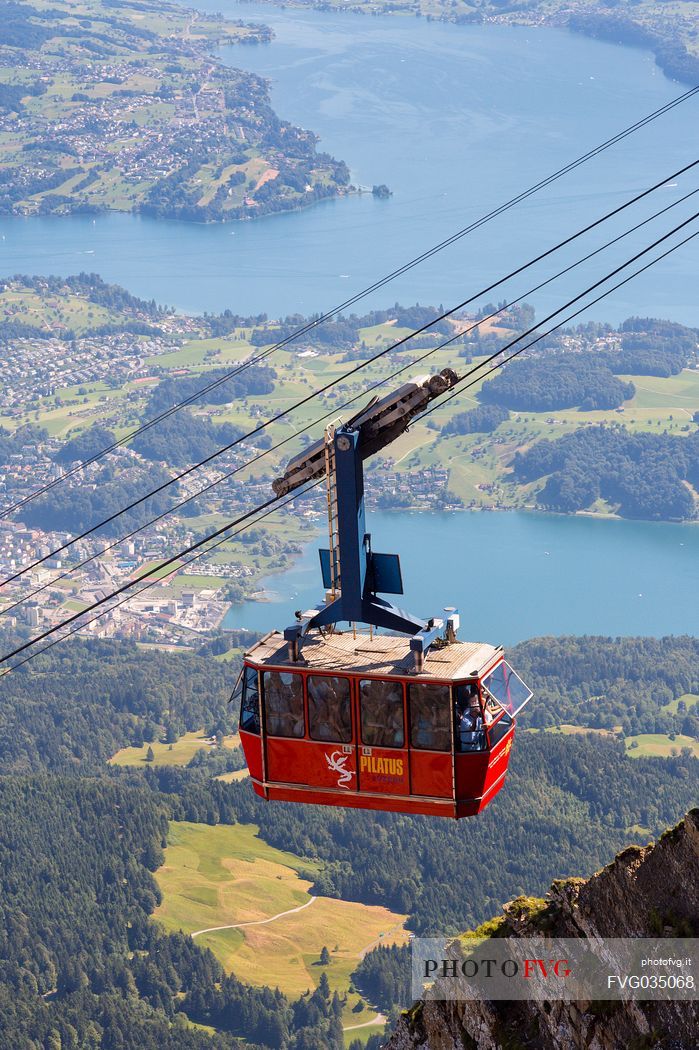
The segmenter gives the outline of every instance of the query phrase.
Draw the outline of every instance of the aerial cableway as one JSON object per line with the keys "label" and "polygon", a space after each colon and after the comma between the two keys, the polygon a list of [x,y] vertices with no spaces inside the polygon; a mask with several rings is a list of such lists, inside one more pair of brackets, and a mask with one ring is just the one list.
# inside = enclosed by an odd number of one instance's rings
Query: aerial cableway
{"label": "aerial cableway", "polygon": [[[64,639],[72,636],[138,594],[157,584],[159,580],[182,564],[189,564],[309,490],[297,488],[283,503],[277,494],[261,505],[243,513],[239,517],[154,566],[144,570],[135,577],[95,601],[86,608],[49,627],[38,635],[25,641],[0,657],[0,665],[5,665],[0,675],[7,674],[26,664]],[[479,363],[469,368],[464,375],[450,378],[444,393],[427,409],[423,403],[419,411],[421,419],[481,379],[484,374],[472,379],[483,367],[487,367],[486,375],[533,346],[583,312],[679,249],[698,235],[699,231],[695,230],[643,264],[616,283],[602,290],[594,299],[584,302],[553,325],[541,331],[538,327],[522,334]],[[614,276],[699,218],[698,212],[660,237],[562,306],[545,320],[563,312],[572,304],[579,303],[591,290],[599,288]],[[373,403],[353,418],[355,422],[372,407]],[[38,647],[40,642],[57,635],[46,646]],[[18,662],[13,660],[28,650],[32,650]],[[435,398],[435,383],[429,393],[430,399]],[[357,395],[346,402],[345,407],[362,396]],[[381,380],[369,390],[382,385],[387,380]],[[294,488],[287,477],[282,483]],[[410,398],[411,414],[416,402]],[[534,334],[530,340],[523,341],[528,334]],[[505,357],[507,350],[514,346],[514,350]],[[405,365],[393,375],[404,371]],[[309,489],[318,482],[310,482]],[[95,616],[88,615],[99,609]],[[429,352],[416,360],[429,356]]]}
{"label": "aerial cableway", "polygon": [[[21,499],[1,509],[0,518],[4,518],[58,485],[64,483],[76,474],[183,408],[195,402],[207,392],[230,380],[253,365],[267,358],[283,347],[298,339],[399,277],[534,195],[696,96],[699,92],[698,85],[689,89],[533,184],[502,204],[497,206],[436,244],[404,263],[331,309],[298,328],[283,339],[242,363],[186,398],[150,419],[84,461],[77,464]],[[677,172],[672,178],[695,166],[691,164]]]}
{"label": "aerial cableway", "polygon": [[[290,461],[283,476],[272,484],[277,496],[286,495],[314,479],[325,478],[328,514],[329,547],[319,551],[325,595],[317,608],[296,614],[296,622],[282,631],[270,631],[245,654],[239,731],[255,792],[262,798],[458,818],[478,814],[503,787],[514,737],[516,717],[533,695],[505,660],[501,646],[457,639],[460,620],[457,608],[447,607],[441,617],[420,618],[394,606],[380,595],[404,593],[398,555],[373,552],[365,519],[363,461],[394,442],[435,398],[453,389],[459,377],[447,368],[438,374],[420,376],[381,399],[376,399],[347,422],[327,426],[324,436]],[[449,565],[448,551],[440,560],[426,550],[425,562]]]}

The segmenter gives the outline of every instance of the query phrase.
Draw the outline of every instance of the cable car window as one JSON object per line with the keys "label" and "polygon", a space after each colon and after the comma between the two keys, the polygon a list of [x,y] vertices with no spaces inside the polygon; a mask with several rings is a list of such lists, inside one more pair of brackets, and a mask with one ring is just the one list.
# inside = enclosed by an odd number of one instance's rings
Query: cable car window
{"label": "cable car window", "polygon": [[400,682],[372,680],[362,680],[360,684],[361,712],[361,731],[363,744],[378,747],[405,747],[403,703],[403,690]]}
{"label": "cable car window", "polygon": [[505,712],[502,716],[489,730],[488,735],[491,749],[507,734],[512,726],[513,719],[512,716]]}
{"label": "cable car window", "polygon": [[305,735],[305,726],[303,696],[303,682],[301,674],[273,671],[263,673],[263,686],[265,721],[266,730],[270,735],[299,738]]}
{"label": "cable car window", "polygon": [[455,748],[457,752],[464,753],[484,750],[486,745],[485,734],[483,727],[483,716],[476,682],[457,685],[455,691]]}
{"label": "cable car window", "polygon": [[351,742],[352,735],[349,679],[332,676],[309,676],[307,680],[308,696],[309,731],[312,738],[318,740],[345,743]]}
{"label": "cable car window", "polygon": [[483,681],[483,685],[487,691],[510,715],[514,716],[528,703],[532,696],[532,692],[506,662],[502,661]]}
{"label": "cable car window", "polygon": [[450,712],[451,706],[450,690],[448,686],[428,684],[410,684],[409,689],[411,740],[412,747],[428,750],[447,751],[451,750]]}
{"label": "cable car window", "polygon": [[244,673],[240,720],[240,729],[251,733],[260,734],[258,671],[254,668],[246,667]]}

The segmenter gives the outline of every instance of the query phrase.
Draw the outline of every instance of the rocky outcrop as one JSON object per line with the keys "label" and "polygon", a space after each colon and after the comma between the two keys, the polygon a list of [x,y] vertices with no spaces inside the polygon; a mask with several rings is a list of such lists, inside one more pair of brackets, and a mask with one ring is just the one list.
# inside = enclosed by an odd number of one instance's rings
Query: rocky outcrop
{"label": "rocky outcrop", "polygon": [[[699,1016],[696,1003],[659,1002],[466,1002],[425,1001],[403,1015],[387,1043],[386,1050],[580,1050],[694,1050],[699,1044]],[[654,844],[624,849],[613,862],[590,878],[555,882],[544,900],[519,898],[504,906],[504,916],[477,931],[482,935],[529,937],[547,934],[560,937],[609,937],[698,936],[699,932],[699,809],[695,809]]]}

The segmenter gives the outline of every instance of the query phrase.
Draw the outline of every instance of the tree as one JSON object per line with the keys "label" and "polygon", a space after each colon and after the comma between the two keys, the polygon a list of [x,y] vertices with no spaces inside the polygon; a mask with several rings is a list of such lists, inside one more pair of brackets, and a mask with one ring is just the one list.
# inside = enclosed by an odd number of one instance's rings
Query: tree
{"label": "tree", "polygon": [[327,946],[323,946],[320,955],[319,960],[321,966],[327,966],[330,964],[331,960],[330,954]]}
{"label": "tree", "polygon": [[153,762],[155,757],[152,746],[149,746],[146,753],[146,762]]}
{"label": "tree", "polygon": [[318,982],[318,991],[324,999],[328,1000],[330,997],[330,988],[327,974],[324,970]]}

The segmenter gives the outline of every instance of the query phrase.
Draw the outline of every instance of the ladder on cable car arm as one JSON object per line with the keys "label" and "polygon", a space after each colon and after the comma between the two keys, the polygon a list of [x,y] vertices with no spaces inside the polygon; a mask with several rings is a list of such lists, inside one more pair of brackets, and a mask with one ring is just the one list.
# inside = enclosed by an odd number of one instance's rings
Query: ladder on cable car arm
{"label": "ladder on cable car arm", "polygon": [[324,441],[326,489],[328,524],[330,564],[330,589],[332,601],[336,598],[341,589],[341,557],[338,527],[339,515],[338,506],[334,443],[335,427],[331,423],[325,430]]}
{"label": "ladder on cable car arm", "polygon": [[292,660],[299,660],[303,636],[312,628],[331,628],[339,622],[361,623],[410,635],[417,670],[421,670],[425,653],[433,641],[446,629],[452,637],[459,623],[454,609],[446,625],[442,620],[421,620],[388,603],[378,594],[403,594],[399,556],[373,552],[365,524],[363,461],[389,444],[407,430],[410,421],[422,412],[432,400],[452,387],[458,378],[453,371],[446,369],[437,375],[417,377],[382,399],[375,398],[347,422],[329,426],[323,437],[291,460],[283,476],[272,483],[276,496],[283,496],[310,480],[325,476],[327,489],[329,548],[319,551],[326,597],[319,608],[297,615],[298,622],[284,631]]}

